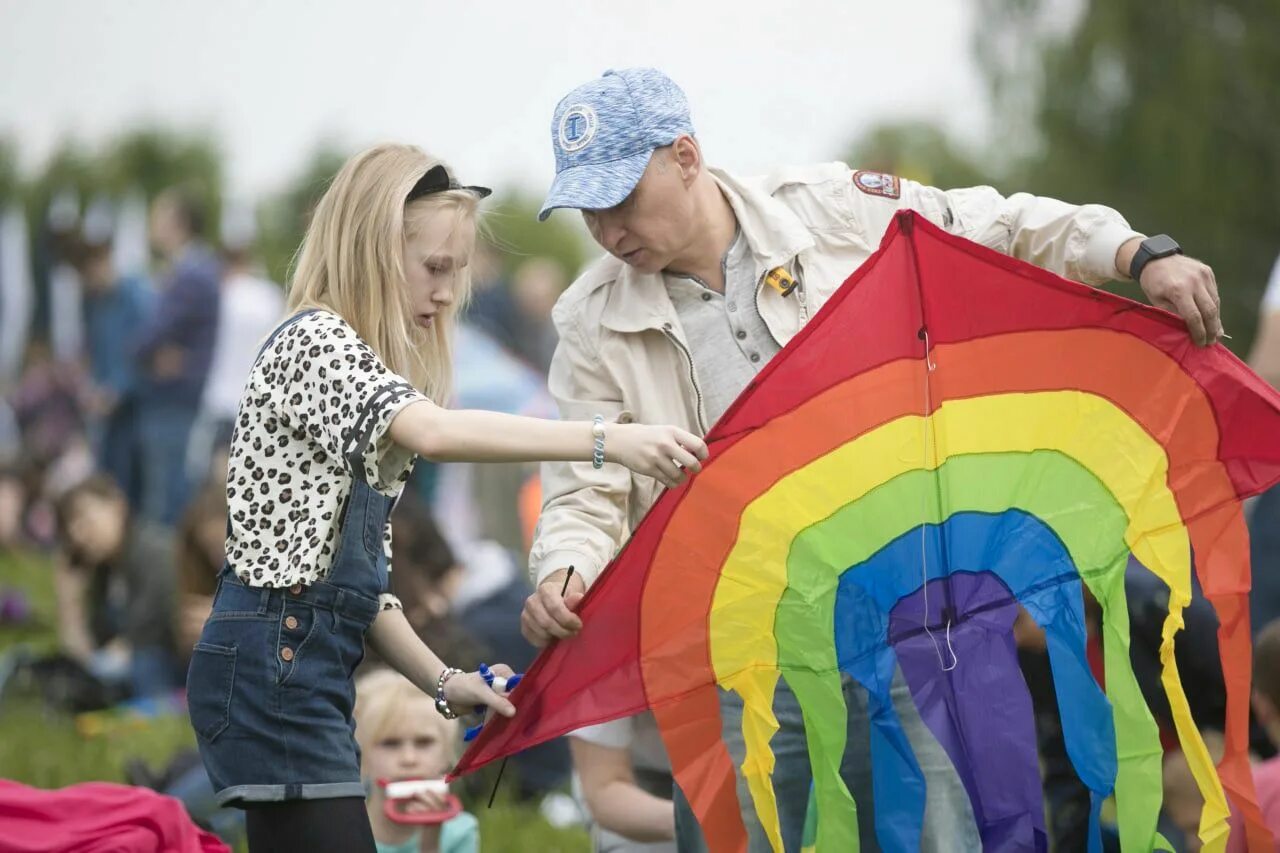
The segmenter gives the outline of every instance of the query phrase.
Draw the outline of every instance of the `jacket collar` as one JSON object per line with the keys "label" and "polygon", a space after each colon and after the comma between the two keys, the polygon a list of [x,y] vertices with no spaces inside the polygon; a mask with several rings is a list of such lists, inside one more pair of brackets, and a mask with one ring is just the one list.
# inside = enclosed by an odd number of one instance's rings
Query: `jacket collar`
{"label": "jacket collar", "polygon": [[[813,245],[812,235],[786,205],[772,197],[762,185],[735,177],[721,170],[711,168],[710,172],[728,201],[759,268],[764,271],[787,264],[799,254]],[[600,319],[603,325],[617,332],[636,332],[648,329],[661,329],[667,324],[675,324],[675,310],[666,291],[663,275],[659,273],[641,273],[623,263],[615,280],[608,285],[609,295]]]}

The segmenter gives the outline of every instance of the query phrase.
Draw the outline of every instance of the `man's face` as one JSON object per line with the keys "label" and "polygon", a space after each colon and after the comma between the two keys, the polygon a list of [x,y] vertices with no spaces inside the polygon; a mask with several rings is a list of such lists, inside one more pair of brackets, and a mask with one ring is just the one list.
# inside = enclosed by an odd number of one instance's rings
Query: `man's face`
{"label": "man's face", "polygon": [[601,210],[583,210],[582,215],[592,236],[604,249],[640,272],[655,273],[667,268],[691,242],[693,218],[691,189],[680,166],[672,157],[672,147],[656,149],[637,186],[625,200],[615,207]]}
{"label": "man's face", "polygon": [[162,195],[153,202],[149,219],[149,235],[152,248],[160,255],[167,256],[181,247],[186,239],[186,232],[182,222],[181,215],[175,202],[167,196]]}
{"label": "man's face", "polygon": [[89,290],[95,293],[101,293],[111,290],[116,283],[111,252],[98,250],[89,256],[83,263],[82,272],[83,283]]}

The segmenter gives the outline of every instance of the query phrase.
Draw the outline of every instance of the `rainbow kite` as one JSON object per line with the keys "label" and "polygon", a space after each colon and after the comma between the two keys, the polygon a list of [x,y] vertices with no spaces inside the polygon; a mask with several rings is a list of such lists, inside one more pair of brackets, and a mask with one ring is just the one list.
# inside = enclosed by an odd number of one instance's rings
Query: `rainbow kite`
{"label": "rainbow kite", "polygon": [[[905,211],[892,223],[879,249],[736,401],[708,437],[713,456],[701,474],[661,498],[582,604],[583,633],[544,650],[515,694],[517,717],[490,723],[456,768],[458,774],[581,726],[653,709],[675,771],[713,851],[745,849],[734,768],[722,736],[718,689],[737,691],[743,701],[744,774],[756,815],[776,849],[782,849],[771,779],[774,689],[785,678],[803,710],[812,772],[818,850],[857,850],[857,807],[839,774],[846,736],[842,673],[869,691],[876,837],[885,850],[919,850],[925,782],[887,692],[894,671],[901,670],[917,707],[967,792],[984,850],[1033,850],[1044,843],[1043,807],[1029,694],[1017,665],[1011,627],[1020,604],[1045,631],[1069,756],[1093,797],[1095,840],[1099,804],[1113,793],[1124,851],[1160,848],[1161,744],[1128,659],[1129,625],[1123,578],[1131,556],[1169,585],[1170,596],[1161,652],[1163,682],[1183,748],[1205,801],[1199,833],[1207,851],[1224,849],[1230,800],[1253,849],[1272,849],[1256,803],[1246,752],[1250,671],[1249,548],[1241,501],[1280,480],[1280,397],[1223,348],[1196,349],[1177,317],[1072,282],[967,242]],[[1227,698],[1226,755],[1216,769],[1193,722],[1172,652],[1191,593],[1192,551],[1200,584],[1216,611]],[[1103,609],[1105,695],[1089,671],[1085,655],[1084,588]]]}

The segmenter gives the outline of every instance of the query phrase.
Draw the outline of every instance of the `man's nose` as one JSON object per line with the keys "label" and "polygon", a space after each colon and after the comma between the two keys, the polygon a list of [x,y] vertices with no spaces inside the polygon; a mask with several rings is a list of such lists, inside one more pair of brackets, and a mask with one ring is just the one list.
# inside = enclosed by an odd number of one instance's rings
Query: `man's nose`
{"label": "man's nose", "polygon": [[603,245],[605,249],[611,252],[615,252],[619,247],[626,233],[625,229],[620,224],[614,223],[603,223],[601,229],[601,236]]}

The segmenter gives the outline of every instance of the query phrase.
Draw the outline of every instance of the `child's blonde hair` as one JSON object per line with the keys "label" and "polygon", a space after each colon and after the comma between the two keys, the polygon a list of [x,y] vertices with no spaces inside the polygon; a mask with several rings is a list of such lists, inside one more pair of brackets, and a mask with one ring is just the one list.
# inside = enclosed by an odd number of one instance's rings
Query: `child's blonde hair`
{"label": "child's blonde hair", "polygon": [[[356,682],[356,700],[354,711],[357,738],[364,752],[368,751],[367,746],[387,736],[402,720],[409,702],[415,699],[430,699],[426,695],[403,676],[391,669],[379,669],[360,676]],[[460,729],[456,720],[447,720],[433,709],[424,716],[435,726],[438,735],[446,747],[446,755],[452,765],[461,755]]]}
{"label": "child's blonde hair", "polygon": [[455,228],[474,228],[478,197],[467,190],[448,190],[429,194],[406,205],[408,194],[429,169],[443,162],[412,145],[382,144],[359,153],[345,163],[318,204],[296,259],[288,297],[289,314],[308,308],[326,309],[343,317],[391,370],[401,375],[438,403],[445,405],[452,386],[452,339],[455,321],[471,292],[469,267],[458,269],[453,303],[443,308],[436,322],[425,330],[414,324],[403,265],[405,242],[417,234],[428,219],[437,215],[455,215]]}

